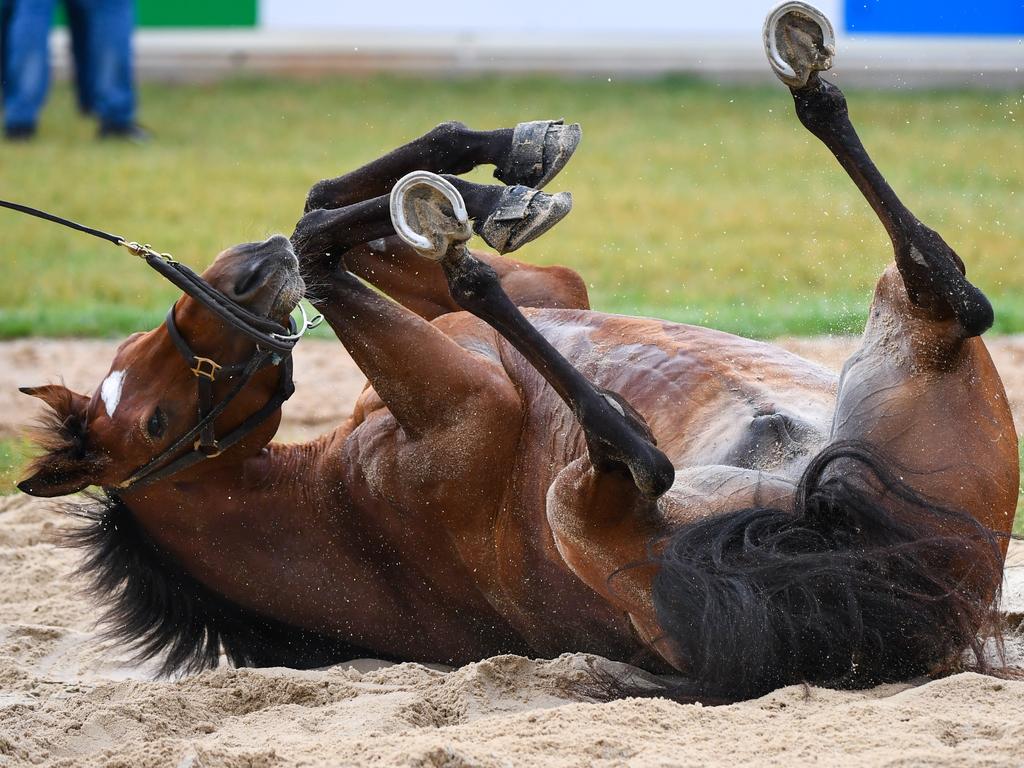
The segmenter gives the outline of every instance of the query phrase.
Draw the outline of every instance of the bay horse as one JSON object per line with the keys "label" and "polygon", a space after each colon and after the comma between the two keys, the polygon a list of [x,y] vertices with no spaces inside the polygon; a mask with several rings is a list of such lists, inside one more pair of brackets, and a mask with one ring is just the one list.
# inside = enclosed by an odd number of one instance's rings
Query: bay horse
{"label": "bay horse", "polygon": [[[944,670],[973,645],[990,620],[1018,492],[1017,438],[1002,383],[980,336],[993,322],[992,308],[952,249],[905,207],[868,156],[852,125],[842,92],[818,74],[830,68],[834,42],[828,20],[807,5],[789,2],[772,13],[765,28],[771,65],[790,88],[800,122],[837,157],[889,233],[896,257],[878,281],[861,344],[838,375],[771,345],[693,326],[593,312],[577,274],[466,250],[472,227],[500,251],[514,251],[566,215],[571,198],[538,191],[563,167],[580,139],[578,127],[545,120],[489,132],[450,122],[354,172],[314,185],[293,235],[228,249],[204,272],[204,279],[255,313],[282,323],[304,290],[369,381],[350,418],[335,430],[303,445],[274,444],[279,408],[229,448],[147,484],[128,479],[196,423],[198,378],[209,377],[215,401],[233,386],[198,359],[229,368],[253,354],[254,344],[186,295],[175,303],[168,323],[123,342],[102,385],[89,397],[56,385],[26,389],[52,409],[40,454],[19,488],[36,496],[63,496],[95,485],[103,489],[70,537],[87,551],[83,569],[108,607],[109,630],[170,672],[215,666],[222,652],[235,665],[321,666],[360,656],[458,665],[503,652],[543,656],[578,650],[681,674],[694,697],[734,701],[798,681],[852,688]],[[280,378],[268,368],[255,374],[216,419],[213,444],[275,398]],[[490,163],[505,186],[468,183],[457,174]]]}

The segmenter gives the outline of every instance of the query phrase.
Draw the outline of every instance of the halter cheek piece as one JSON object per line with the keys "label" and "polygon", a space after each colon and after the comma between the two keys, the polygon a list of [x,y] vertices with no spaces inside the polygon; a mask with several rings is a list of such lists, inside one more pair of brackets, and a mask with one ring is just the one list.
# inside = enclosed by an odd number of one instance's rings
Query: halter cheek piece
{"label": "halter cheek piece", "polygon": [[[195,354],[177,328],[173,304],[164,322],[170,337],[197,380],[198,422],[159,454],[137,469],[116,487],[120,490],[135,488],[175,474],[205,459],[214,457],[235,445],[275,412],[294,392],[291,352],[303,335],[322,321],[320,316],[309,319],[301,305],[302,327],[297,329],[295,320],[289,316],[289,327],[253,313],[208,283],[192,270],[165,253],[159,253],[150,247],[22,204],[0,200],[0,206],[65,226],[108,241],[129,250],[185,293],[214,313],[229,326],[255,342],[255,351],[246,363],[226,365]],[[215,433],[215,422],[256,373],[268,365],[278,366],[279,378],[276,392],[264,405],[227,434],[218,438]],[[232,380],[234,384],[223,399],[215,405],[213,391],[215,382]]]}
{"label": "halter cheek piece", "polygon": [[[240,441],[277,410],[295,392],[292,376],[293,367],[290,352],[280,353],[263,349],[258,346],[247,362],[234,365],[222,365],[209,358],[195,355],[177,328],[172,304],[165,321],[165,326],[174,344],[197,380],[197,403],[198,419],[196,425],[176,439],[170,446],[139,468],[116,487],[122,491],[148,484],[177,473],[206,459],[216,457]],[[218,439],[215,433],[215,422],[256,373],[268,365],[278,365],[279,379],[276,392],[260,409],[249,416],[237,427]],[[215,404],[213,392],[214,384],[223,381],[234,381],[234,385],[220,402]],[[296,333],[295,321],[289,318],[291,333]],[[183,449],[187,449],[185,453],[177,455]]]}

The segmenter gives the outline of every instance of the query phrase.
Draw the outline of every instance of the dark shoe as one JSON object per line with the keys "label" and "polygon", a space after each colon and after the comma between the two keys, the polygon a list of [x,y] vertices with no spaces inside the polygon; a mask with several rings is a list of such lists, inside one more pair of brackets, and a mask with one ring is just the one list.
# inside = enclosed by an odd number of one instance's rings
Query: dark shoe
{"label": "dark shoe", "polygon": [[121,125],[101,124],[98,134],[98,139],[114,139],[128,141],[134,143],[140,144],[148,142],[152,137],[149,132],[137,123],[131,123],[126,125]]}
{"label": "dark shoe", "polygon": [[4,132],[5,139],[9,141],[20,141],[22,142],[31,140],[36,134],[36,125],[10,125],[5,127]]}
{"label": "dark shoe", "polygon": [[552,195],[521,185],[505,187],[497,207],[483,220],[476,220],[473,228],[490,246],[502,254],[514,251],[548,231],[566,216],[571,211],[573,200],[570,192],[562,192]]}
{"label": "dark shoe", "polygon": [[511,152],[504,165],[494,170],[494,177],[510,186],[521,185],[535,189],[541,189],[564,167],[572,156],[583,136],[579,123],[567,125],[560,119],[520,123],[514,128]]}

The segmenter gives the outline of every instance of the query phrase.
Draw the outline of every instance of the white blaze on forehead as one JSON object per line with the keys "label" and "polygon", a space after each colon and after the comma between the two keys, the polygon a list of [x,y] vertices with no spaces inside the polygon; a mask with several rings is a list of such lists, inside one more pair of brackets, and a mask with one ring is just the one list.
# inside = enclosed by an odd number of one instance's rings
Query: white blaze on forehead
{"label": "white blaze on forehead", "polygon": [[108,417],[113,417],[115,411],[119,403],[122,391],[125,371],[123,369],[110,373],[101,385],[100,394],[106,410]]}

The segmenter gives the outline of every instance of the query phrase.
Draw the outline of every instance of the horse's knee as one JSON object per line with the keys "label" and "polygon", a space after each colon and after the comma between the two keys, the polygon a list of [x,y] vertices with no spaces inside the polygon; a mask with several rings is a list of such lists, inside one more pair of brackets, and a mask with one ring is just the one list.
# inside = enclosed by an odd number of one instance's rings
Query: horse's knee
{"label": "horse's knee", "polygon": [[895,264],[890,264],[878,280],[870,307],[861,348],[883,353],[891,359],[890,364],[900,357],[916,368],[934,368],[945,370],[957,355],[966,339],[963,327],[955,316],[936,318],[929,310],[912,302],[901,274]]}
{"label": "horse's knee", "polygon": [[304,214],[319,209],[331,208],[336,198],[334,191],[336,184],[336,180],[330,179],[322,179],[314,184],[310,189],[307,195],[304,206]]}
{"label": "horse's knee", "polygon": [[545,273],[552,284],[553,292],[559,299],[561,308],[590,309],[589,297],[585,281],[576,271],[567,267],[557,265],[545,268]]}
{"label": "horse's knee", "polygon": [[329,225],[329,211],[318,208],[307,212],[297,223],[290,239],[303,276],[307,280],[316,280],[332,272],[337,265],[340,255],[331,253],[331,241],[327,233]]}
{"label": "horse's knee", "polygon": [[549,488],[546,500],[546,515],[556,547],[564,563],[581,581],[627,614],[642,641],[669,663],[679,668],[679,661],[674,654],[660,639],[664,633],[658,627],[652,600],[652,580],[654,569],[650,554],[650,545],[665,533],[656,510],[649,502],[639,500],[627,476],[596,471],[587,459],[581,458],[570,464],[559,473]]}

